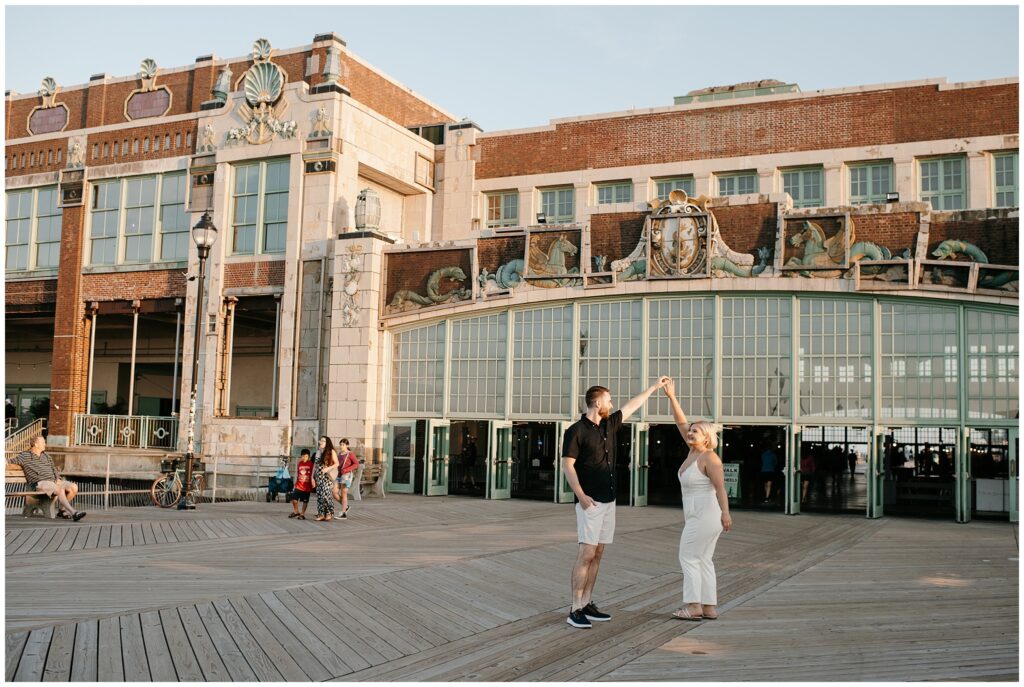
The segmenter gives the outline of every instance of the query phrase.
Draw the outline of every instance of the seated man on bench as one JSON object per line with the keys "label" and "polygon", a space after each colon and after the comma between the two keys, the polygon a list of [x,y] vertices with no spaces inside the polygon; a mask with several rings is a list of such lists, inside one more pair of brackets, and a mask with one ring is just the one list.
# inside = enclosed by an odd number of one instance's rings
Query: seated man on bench
{"label": "seated man on bench", "polygon": [[41,491],[52,497],[56,498],[65,517],[78,521],[85,517],[86,512],[75,510],[71,503],[78,490],[77,485],[62,478],[56,468],[50,456],[45,452],[46,444],[45,438],[40,435],[34,439],[30,449],[22,452],[10,462],[21,466],[24,472],[26,480],[30,487]]}

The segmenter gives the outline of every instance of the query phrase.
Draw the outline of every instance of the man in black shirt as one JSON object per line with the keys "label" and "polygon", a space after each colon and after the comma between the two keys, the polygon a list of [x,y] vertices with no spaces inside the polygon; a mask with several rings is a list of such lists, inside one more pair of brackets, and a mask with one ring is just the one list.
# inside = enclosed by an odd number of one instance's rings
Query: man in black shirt
{"label": "man in black shirt", "polygon": [[566,430],[563,441],[562,468],[566,478],[575,495],[579,550],[572,574],[572,605],[567,622],[574,627],[591,628],[591,621],[610,621],[610,615],[600,612],[591,599],[605,545],[612,542],[615,524],[616,481],[615,474],[617,433],[625,420],[638,410],[654,391],[664,386],[669,378],[663,376],[658,382],[624,404],[621,410],[614,412],[609,389],[595,385],[586,391],[587,412]]}

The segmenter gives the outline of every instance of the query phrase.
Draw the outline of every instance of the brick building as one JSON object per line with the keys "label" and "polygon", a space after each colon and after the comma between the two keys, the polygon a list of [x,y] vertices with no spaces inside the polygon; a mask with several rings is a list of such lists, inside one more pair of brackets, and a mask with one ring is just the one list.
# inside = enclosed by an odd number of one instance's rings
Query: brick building
{"label": "brick building", "polygon": [[[24,420],[46,413],[52,443],[182,447],[196,316],[201,315],[198,440],[205,459],[242,466],[295,453],[324,433],[351,438],[358,455],[386,464],[389,489],[416,493],[566,499],[557,459],[561,430],[579,414],[581,393],[593,382],[611,386],[620,404],[662,373],[677,376],[687,412],[723,424],[722,451],[737,504],[799,512],[801,508],[867,513],[901,512],[1016,517],[1019,88],[1016,78],[953,85],[937,80],[802,93],[794,83],[762,82],[693,92],[670,106],[557,120],[545,127],[489,133],[446,112],[361,61],[332,33],[304,47],[279,51],[260,39],[245,58],[201,57],[188,67],[162,69],[147,59],[131,77],[94,76],[87,85],[64,88],[48,77],[37,95],[6,94],[7,393]],[[672,471],[682,456],[666,402],[657,398],[633,419],[619,474],[622,503],[675,502]],[[197,255],[188,231],[208,211],[219,233],[208,262],[206,297],[197,302]],[[773,452],[778,469],[774,486],[759,478],[762,457]]]}

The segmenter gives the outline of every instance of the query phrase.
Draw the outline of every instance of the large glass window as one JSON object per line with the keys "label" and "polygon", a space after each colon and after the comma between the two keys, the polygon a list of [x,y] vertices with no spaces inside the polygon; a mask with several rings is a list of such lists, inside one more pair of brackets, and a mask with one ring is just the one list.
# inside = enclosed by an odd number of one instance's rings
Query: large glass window
{"label": "large glass window", "polygon": [[791,304],[788,298],[731,297],[722,299],[722,371],[721,375],[722,395],[722,415],[726,417],[787,417],[791,415],[790,398],[792,391],[791,348]]}
{"label": "large glass window", "polygon": [[849,165],[850,189],[850,204],[869,204],[886,203],[886,194],[892,191],[892,161]]}
{"label": "large glass window", "polygon": [[541,211],[545,214],[547,223],[570,223],[574,221],[574,205],[575,189],[571,187],[552,189],[542,189],[541,194]]}
{"label": "large glass window", "polygon": [[48,268],[57,267],[59,263],[62,228],[62,211],[58,206],[58,187],[48,187],[37,190],[36,219],[36,268]]}
{"label": "large glass window", "polygon": [[993,156],[995,196],[995,207],[1017,207],[1019,203],[1018,198],[1018,151],[1003,153],[998,153]]}
{"label": "large glass window", "polygon": [[1013,419],[1019,415],[1019,390],[1017,366],[1019,354],[1018,342],[1019,332],[1018,316],[1014,314],[987,312],[968,309],[966,315],[967,337],[967,388],[968,418],[973,419]]}
{"label": "large glass window", "polygon": [[581,305],[579,327],[580,371],[577,395],[578,407],[581,411],[585,409],[584,396],[586,389],[594,385],[607,386],[617,407],[641,391],[642,301],[619,301]]}
{"label": "large glass window", "polygon": [[595,187],[597,191],[597,201],[598,205],[632,202],[632,183],[628,181],[622,182],[615,182],[596,184]]}
{"label": "large glass window", "polygon": [[129,263],[149,262],[152,258],[152,243],[154,227],[154,210],[156,190],[156,177],[138,177],[127,179],[125,183],[125,227],[124,262]]}
{"label": "large glass window", "polygon": [[95,265],[111,265],[117,263],[117,239],[120,216],[121,179],[93,183],[91,214],[91,241],[90,264]]}
{"label": "large glass window", "polygon": [[517,226],[519,222],[518,211],[518,192],[499,192],[486,194],[487,208],[487,227]]}
{"label": "large glass window", "polygon": [[783,191],[787,193],[792,197],[794,207],[798,208],[805,207],[818,207],[824,204],[823,181],[823,170],[819,167],[810,167],[788,170],[783,172]]}
{"label": "large glass window", "polygon": [[132,177],[94,182],[92,191],[90,241],[91,249],[89,262],[93,265],[134,264],[187,259],[189,219],[184,209],[184,199],[186,176],[182,171],[160,175]]}
{"label": "large glass window", "polygon": [[443,411],[444,359],[445,355],[445,331],[444,322],[394,334],[392,349],[392,380],[391,403],[392,413],[413,413],[440,416]]}
{"label": "large glass window", "polygon": [[923,305],[883,302],[881,306],[882,323],[881,340],[881,397],[883,418],[956,418],[959,381],[957,331],[957,313],[955,309]]}
{"label": "large glass window", "polygon": [[232,254],[277,253],[284,252],[287,223],[289,160],[281,159],[236,166],[233,199],[232,228]]}
{"label": "large glass window", "polygon": [[749,172],[743,172],[722,174],[716,175],[718,182],[718,196],[727,196],[758,193],[758,177],[756,172],[751,171]]}
{"label": "large glass window", "polygon": [[949,157],[920,161],[921,191],[921,197],[922,201],[930,202],[934,210],[951,210],[962,209],[966,207],[965,157],[961,156]]}
{"label": "large glass window", "polygon": [[28,269],[33,193],[32,189],[23,191],[6,193],[7,206],[6,210],[5,265],[6,271],[23,270]]}
{"label": "large glass window", "polygon": [[506,381],[507,323],[508,319],[507,312],[498,314],[451,322],[450,396],[449,411],[454,414],[465,414],[477,417],[504,417],[505,409]]}
{"label": "large glass window", "polygon": [[871,304],[867,302],[802,299],[800,306],[800,342],[798,363],[800,383],[800,414],[806,416],[853,418],[867,418],[871,416],[873,372],[871,362]]}
{"label": "large glass window", "polygon": [[572,310],[571,306],[516,311],[514,322],[512,379],[511,383],[512,415],[519,416],[568,417],[572,412],[569,407],[571,392],[571,347],[573,343]]}
{"label": "large glass window", "polygon": [[689,196],[694,196],[694,178],[690,176],[672,178],[656,180],[656,194],[659,201],[667,201],[672,190],[683,190]]}
{"label": "large glass window", "polygon": [[[685,412],[700,417],[709,418],[713,416],[714,301],[710,298],[675,298],[648,302],[648,384],[654,384],[661,375],[667,375],[676,380],[676,394]],[[649,417],[672,418],[672,412],[667,398],[661,393],[651,397],[647,407]]]}
{"label": "large glass window", "polygon": [[189,216],[185,209],[186,174],[170,174],[163,177],[160,198],[159,222],[161,230],[160,260],[186,260],[188,255],[189,235]]}

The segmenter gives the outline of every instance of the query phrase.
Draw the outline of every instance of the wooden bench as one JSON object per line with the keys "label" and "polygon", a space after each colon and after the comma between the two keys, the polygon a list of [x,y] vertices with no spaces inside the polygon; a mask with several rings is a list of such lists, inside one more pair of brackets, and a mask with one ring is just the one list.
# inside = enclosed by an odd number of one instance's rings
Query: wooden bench
{"label": "wooden bench", "polygon": [[[38,490],[32,491],[27,490],[27,481],[21,466],[7,462],[5,472],[5,498],[11,498],[24,497],[25,503],[22,511],[23,517],[30,517],[38,509],[44,517],[55,520],[59,508],[57,498],[48,496],[43,492]],[[22,486],[22,489],[8,490],[7,486]]]}
{"label": "wooden bench", "polygon": [[368,487],[367,495],[375,495],[385,498],[386,496],[384,488],[385,484],[386,465],[379,463],[375,463],[367,465],[361,463],[357,477],[359,487],[355,495],[356,500],[361,500],[364,485]]}

